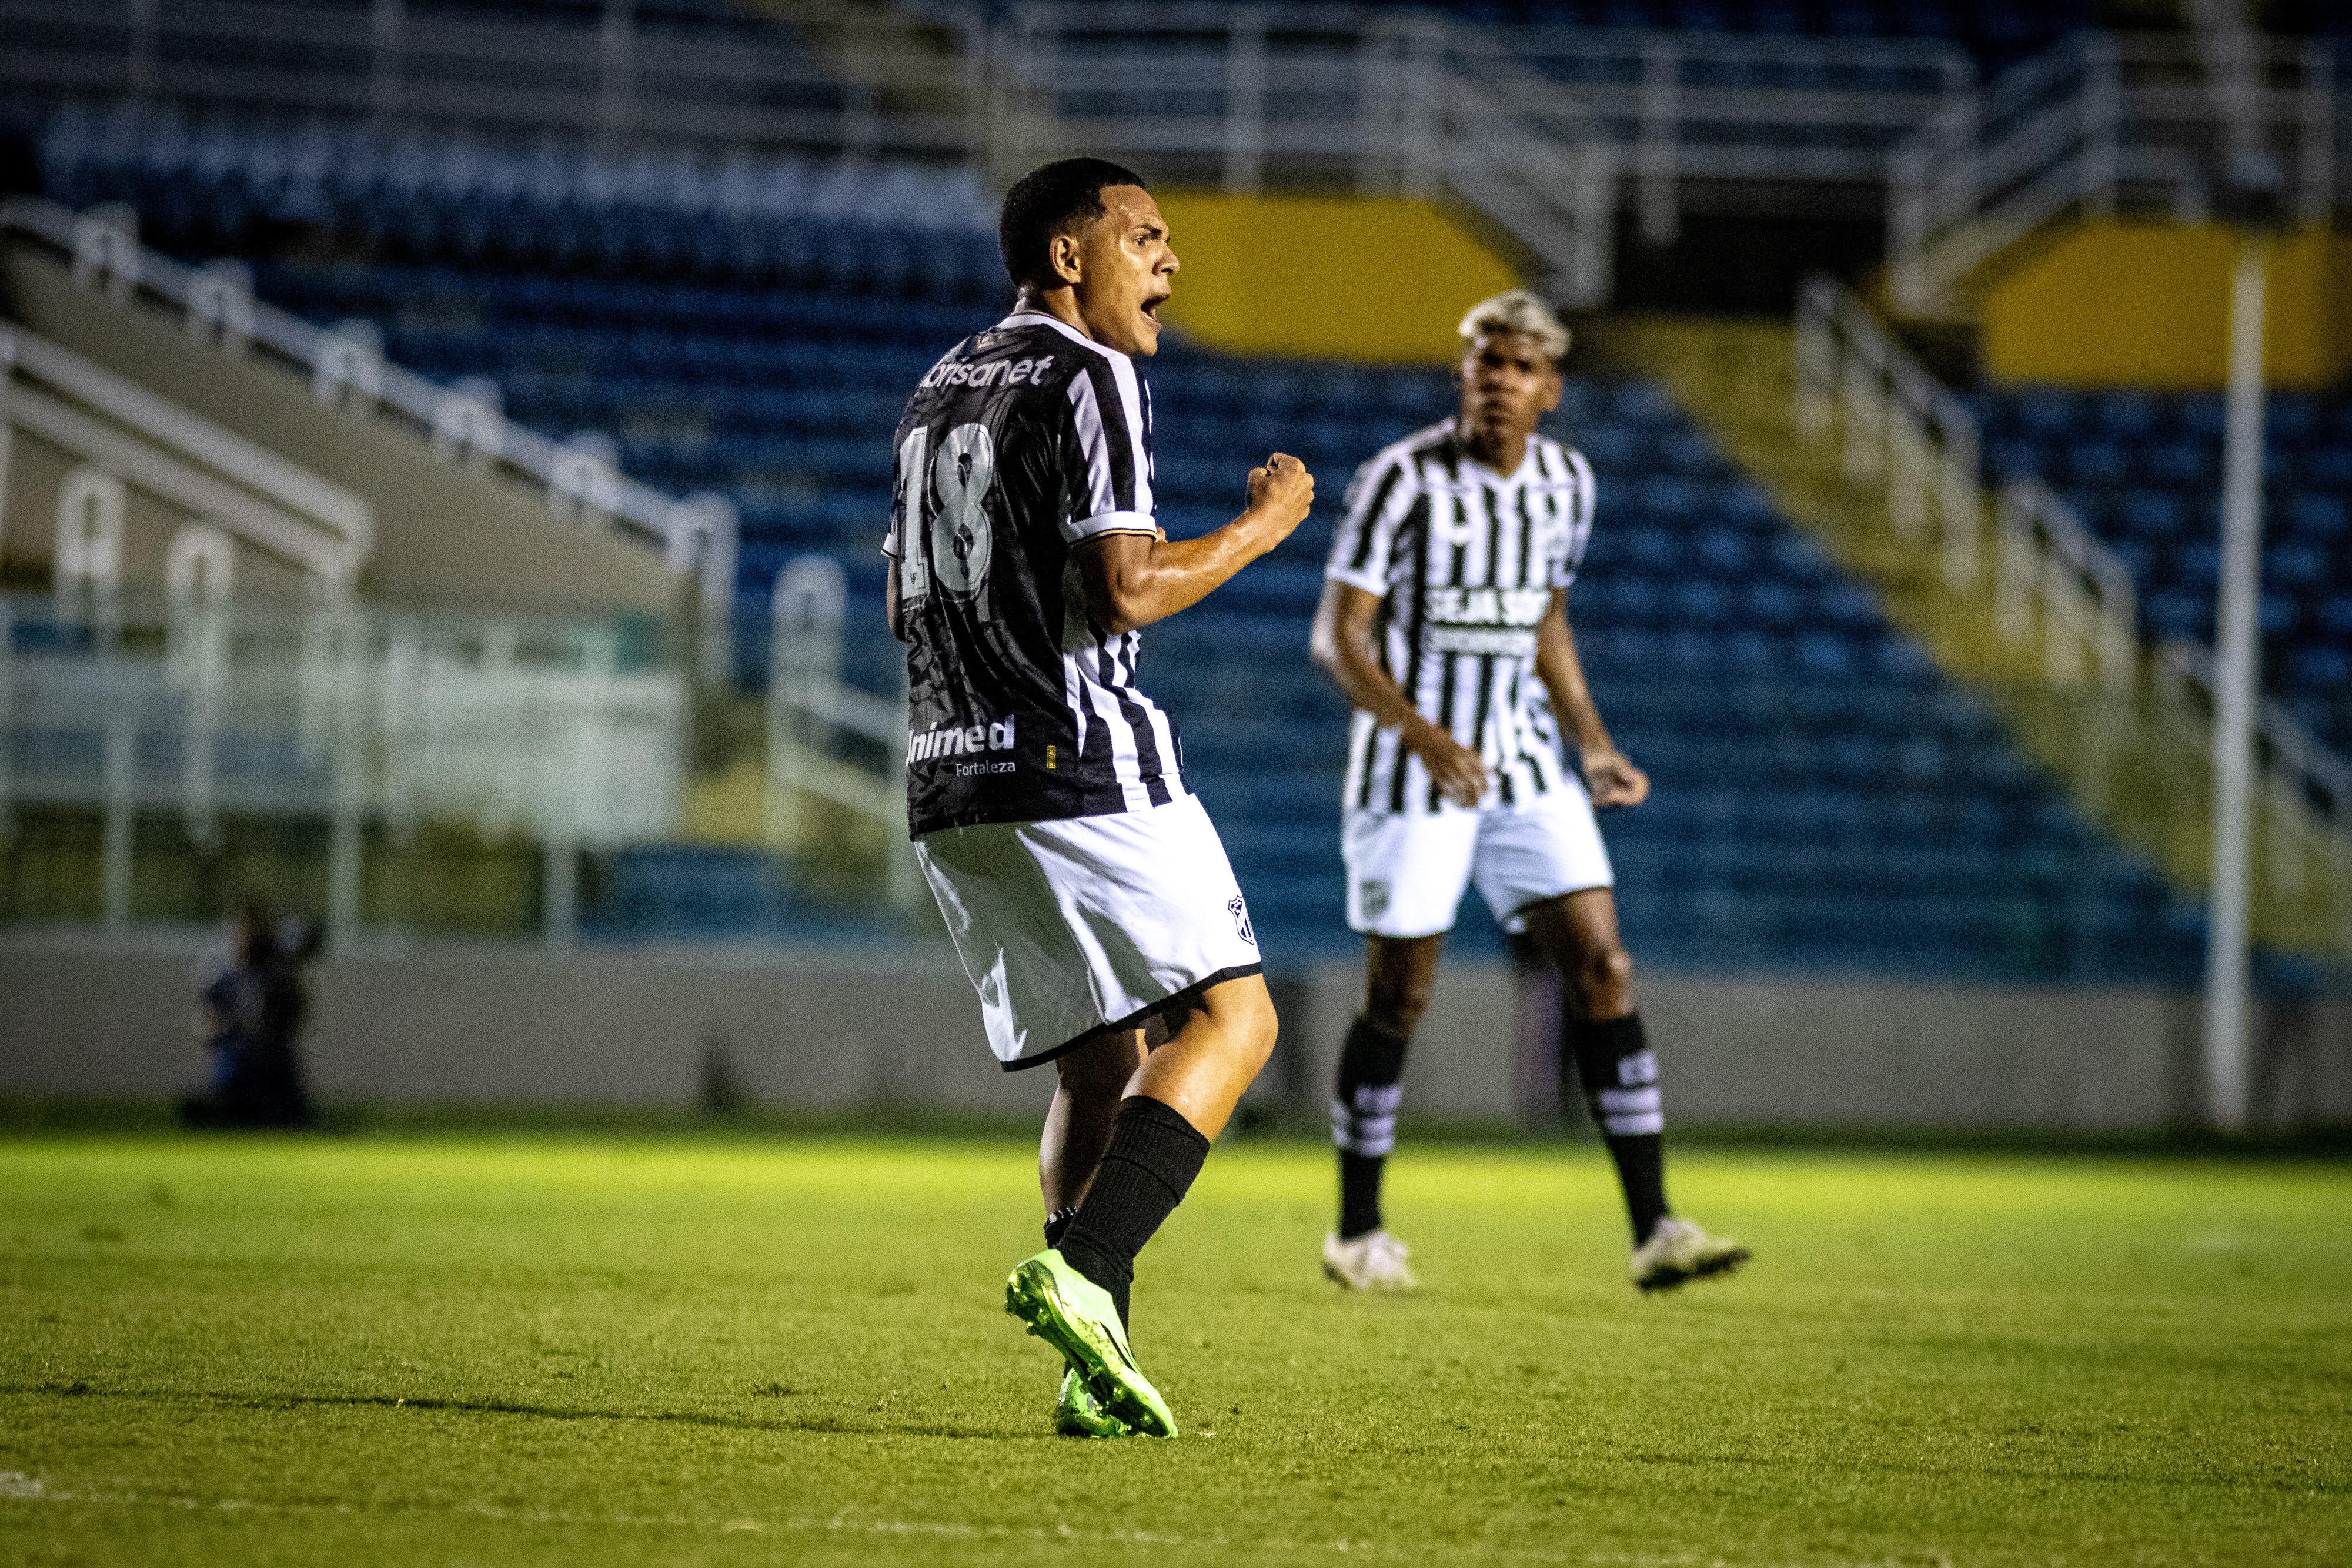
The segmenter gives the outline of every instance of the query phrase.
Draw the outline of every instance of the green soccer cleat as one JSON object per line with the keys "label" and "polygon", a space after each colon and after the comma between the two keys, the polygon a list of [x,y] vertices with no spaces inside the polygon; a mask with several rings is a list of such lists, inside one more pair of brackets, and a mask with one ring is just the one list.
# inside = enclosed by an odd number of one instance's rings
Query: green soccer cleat
{"label": "green soccer cleat", "polygon": [[1074,1365],[1066,1368],[1060,1386],[1055,1413],[1056,1434],[1074,1438],[1112,1438],[1134,1436],[1136,1430],[1104,1409],[1090,1386]]}
{"label": "green soccer cleat", "polygon": [[1675,1288],[1689,1280],[1725,1274],[1750,1260],[1750,1249],[1736,1241],[1710,1237],[1694,1223],[1669,1216],[1660,1220],[1649,1238],[1632,1256],[1630,1271],[1634,1284],[1644,1292]]}
{"label": "green soccer cleat", "polygon": [[1175,1437],[1179,1431],[1165,1401],[1135,1364],[1118,1313],[1108,1293],[1073,1269],[1057,1250],[1049,1249],[1020,1263],[1008,1277],[1006,1312],[1025,1322],[1028,1332],[1055,1347],[1086,1383],[1104,1413],[1145,1435]]}

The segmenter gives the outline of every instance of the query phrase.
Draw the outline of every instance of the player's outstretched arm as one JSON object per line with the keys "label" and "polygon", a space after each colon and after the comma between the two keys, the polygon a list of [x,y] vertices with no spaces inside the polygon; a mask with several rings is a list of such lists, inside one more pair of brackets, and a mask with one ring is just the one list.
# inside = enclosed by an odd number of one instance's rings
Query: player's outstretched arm
{"label": "player's outstretched arm", "polygon": [[1327,579],[1313,626],[1310,647],[1315,661],[1330,673],[1355,707],[1371,714],[1380,727],[1398,729],[1403,747],[1421,757],[1444,796],[1465,808],[1475,808],[1486,791],[1489,773],[1478,754],[1420,715],[1381,664],[1374,644],[1381,597],[1351,584]]}
{"label": "player's outstretched arm", "polygon": [[1176,542],[1136,533],[1107,534],[1082,542],[1074,549],[1091,623],[1115,635],[1137,630],[1189,608],[1259,557],[1279,545],[1309,515],[1315,481],[1299,459],[1277,453],[1249,475],[1246,509],[1232,522],[1198,538]]}
{"label": "player's outstretched arm", "polygon": [[1581,767],[1593,804],[1598,807],[1639,805],[1649,795],[1649,779],[1616,748],[1591,697],[1565,612],[1565,591],[1556,590],[1537,633],[1537,670],[1557,713],[1580,748]]}

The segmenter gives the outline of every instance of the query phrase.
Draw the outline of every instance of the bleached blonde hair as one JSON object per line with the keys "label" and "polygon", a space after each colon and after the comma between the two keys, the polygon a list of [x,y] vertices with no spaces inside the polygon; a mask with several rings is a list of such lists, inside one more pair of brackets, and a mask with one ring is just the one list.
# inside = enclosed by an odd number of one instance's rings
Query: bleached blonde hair
{"label": "bleached blonde hair", "polygon": [[1458,330],[1465,349],[1487,334],[1501,332],[1524,333],[1538,340],[1556,364],[1567,354],[1571,339],[1569,330],[1548,304],[1528,289],[1513,288],[1474,304],[1462,319]]}

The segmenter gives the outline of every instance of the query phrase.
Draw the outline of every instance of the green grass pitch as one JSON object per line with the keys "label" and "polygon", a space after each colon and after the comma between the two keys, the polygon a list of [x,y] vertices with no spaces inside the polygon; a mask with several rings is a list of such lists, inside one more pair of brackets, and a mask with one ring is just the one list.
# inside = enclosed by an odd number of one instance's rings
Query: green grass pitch
{"label": "green grass pitch", "polygon": [[1427,1284],[1413,1300],[1343,1299],[1318,1277],[1329,1160],[1308,1145],[1228,1144],[1142,1262],[1137,1348],[1187,1428],[1181,1441],[1069,1442],[1049,1435],[1055,1363],[1000,1311],[1005,1270],[1036,1244],[1032,1151],[990,1141],[449,1135],[299,1140],[82,1136],[0,1140],[0,1561],[11,1563],[1326,1563],[1338,1561],[1710,1565],[2340,1563],[2352,1560],[2352,1171],[2315,1165],[2000,1156],[1685,1153],[1673,1169],[1679,1206],[1759,1249],[1748,1274],[1653,1300],[1628,1289],[1612,1186],[1590,1148],[1410,1147],[1395,1163],[1390,1211]]}

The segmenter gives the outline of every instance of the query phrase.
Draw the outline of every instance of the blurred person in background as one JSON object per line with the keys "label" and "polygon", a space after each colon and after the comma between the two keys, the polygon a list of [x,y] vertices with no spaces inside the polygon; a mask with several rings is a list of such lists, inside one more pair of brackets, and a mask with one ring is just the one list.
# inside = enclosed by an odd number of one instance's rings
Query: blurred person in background
{"label": "blurred person in background", "polygon": [[[1350,927],[1367,937],[1367,1000],[1344,1041],[1332,1111],[1340,1188],[1339,1222],[1323,1245],[1325,1273],[1347,1289],[1400,1291],[1414,1285],[1405,1247],[1384,1228],[1379,1191],[1394,1137],[1406,1048],[1428,1000],[1446,935],[1473,880],[1505,929],[1525,937],[1562,978],[1562,1095],[1580,1088],[1612,1157],[1632,1224],[1632,1282],[1646,1291],[1737,1269],[1749,1251],[1672,1214],[1665,1196],[1659,1068],[1634,1003],[1631,961],[1619,938],[1612,871],[1594,808],[1639,806],[1649,779],[1616,747],[1592,703],[1564,607],[1593,525],[1594,479],[1584,455],[1537,433],[1541,415],[1559,406],[1569,332],[1542,299],[1517,288],[1473,305],[1459,325],[1458,414],[1391,445],[1360,468],[1347,495],[1312,634],[1312,652],[1353,704],[1342,844]],[[1578,767],[1562,764],[1561,729],[1575,742]]]}
{"label": "blurred person in background", "polygon": [[294,1127],[310,1125],[312,1115],[296,1046],[309,1002],[301,970],[321,946],[319,931],[297,916],[278,923],[268,902],[252,900],[241,906],[229,962],[210,976],[201,991],[202,1031],[214,1060],[208,1093],[182,1102],[183,1123],[197,1127]]}

